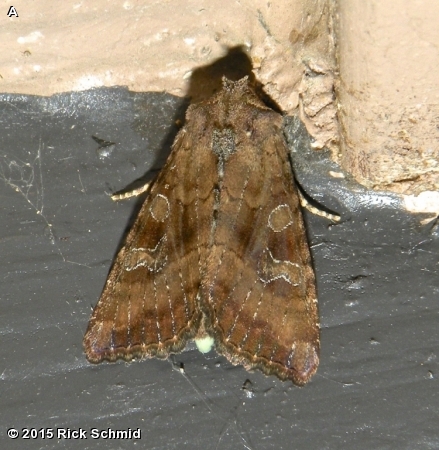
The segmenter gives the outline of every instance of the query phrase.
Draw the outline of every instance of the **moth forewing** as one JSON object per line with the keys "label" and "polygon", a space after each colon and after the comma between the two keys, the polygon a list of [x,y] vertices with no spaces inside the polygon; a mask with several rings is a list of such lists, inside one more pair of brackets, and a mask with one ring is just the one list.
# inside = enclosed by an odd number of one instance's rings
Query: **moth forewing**
{"label": "moth forewing", "polygon": [[288,159],[288,151],[282,136],[281,117],[261,104],[247,85],[234,86],[240,93],[240,103],[224,122],[216,125],[230,128],[232,120],[234,124],[234,152],[223,151],[224,169],[218,215],[212,249],[209,254],[205,280],[208,293],[206,309],[219,352],[235,363],[241,363],[250,368],[259,368],[267,374],[274,374],[283,379],[290,379],[297,384],[305,384],[317,369],[319,358],[319,327],[314,274],[297,192]]}
{"label": "moth forewing", "polygon": [[105,359],[112,361],[118,358],[129,360],[135,357],[166,357],[172,352],[181,351],[187,340],[195,335],[202,316],[196,300],[200,283],[199,256],[197,234],[187,232],[196,229],[196,201],[187,198],[193,191],[187,192],[177,181],[184,177],[189,185],[196,184],[197,171],[191,171],[188,166],[192,164],[191,156],[182,150],[187,144],[187,136],[182,132],[166,164],[152,188],[114,263],[99,301],[95,308],[84,339],[85,352],[90,362],[99,362]]}

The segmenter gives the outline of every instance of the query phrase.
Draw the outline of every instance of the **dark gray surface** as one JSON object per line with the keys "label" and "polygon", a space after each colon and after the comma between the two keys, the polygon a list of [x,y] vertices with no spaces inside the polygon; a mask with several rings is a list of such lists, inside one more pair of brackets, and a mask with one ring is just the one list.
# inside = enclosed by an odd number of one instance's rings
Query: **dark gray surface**
{"label": "dark gray surface", "polygon": [[[133,94],[121,87],[46,97],[0,95],[0,185],[1,219],[0,382],[0,446],[6,449],[98,448],[195,449],[439,449],[438,321],[439,317],[438,234],[418,224],[420,218],[403,213],[396,197],[366,191],[348,179],[328,179],[328,169],[334,170],[323,153],[309,152],[306,135],[298,133],[298,122],[290,120],[289,137],[299,148],[293,154],[298,179],[311,197],[343,215],[340,225],[306,213],[318,283],[321,324],[321,363],[316,376],[303,388],[233,366],[213,352],[202,356],[192,344],[171,363],[154,359],[139,362],[90,365],[82,352],[82,339],[92,308],[98,299],[113,258],[139,201],[134,199],[114,204],[107,194],[123,188],[152,169],[160,167],[168,152],[183,105],[176,99],[166,94]],[[22,428],[56,428],[140,429],[141,440],[75,440],[7,438],[6,431],[13,427],[22,432]],[[99,151],[92,135],[117,144]],[[182,362],[185,374],[175,369]]]}

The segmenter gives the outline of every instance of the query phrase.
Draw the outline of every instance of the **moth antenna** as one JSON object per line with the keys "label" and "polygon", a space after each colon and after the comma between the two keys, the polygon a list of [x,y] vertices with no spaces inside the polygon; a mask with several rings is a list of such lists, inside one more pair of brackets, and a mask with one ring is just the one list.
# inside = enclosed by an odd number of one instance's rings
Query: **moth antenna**
{"label": "moth antenna", "polygon": [[136,189],[126,192],[120,193],[116,193],[111,196],[112,201],[118,201],[126,199],[133,197],[138,196],[147,191],[148,191],[152,183],[150,182],[149,182]]}
{"label": "moth antenna", "polygon": [[300,202],[301,206],[306,209],[313,214],[322,217],[324,217],[334,222],[339,222],[340,220],[340,216],[338,215],[329,213],[325,211],[321,210],[314,206],[309,203],[303,194],[300,190],[298,190],[299,194]]}

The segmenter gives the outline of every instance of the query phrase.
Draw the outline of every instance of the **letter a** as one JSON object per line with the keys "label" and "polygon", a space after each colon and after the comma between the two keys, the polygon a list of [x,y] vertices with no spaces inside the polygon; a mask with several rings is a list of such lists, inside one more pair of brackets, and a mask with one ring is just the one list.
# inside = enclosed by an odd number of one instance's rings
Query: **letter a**
{"label": "letter a", "polygon": [[7,12],[8,17],[14,16],[19,18],[18,13],[14,6],[10,6],[8,13]]}

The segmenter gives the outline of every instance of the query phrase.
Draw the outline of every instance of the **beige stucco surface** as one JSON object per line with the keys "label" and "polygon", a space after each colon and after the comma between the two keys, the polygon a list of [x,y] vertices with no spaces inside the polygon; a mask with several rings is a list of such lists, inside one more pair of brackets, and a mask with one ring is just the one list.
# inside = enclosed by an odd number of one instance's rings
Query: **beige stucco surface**
{"label": "beige stucco surface", "polygon": [[[416,1],[395,0],[391,2],[350,0],[339,2],[337,26],[337,54],[340,76],[337,90],[341,128],[341,159],[344,167],[365,185],[380,189],[390,189],[395,192],[416,195],[424,191],[439,192],[439,79],[437,75],[439,64],[439,4],[436,0]],[[435,210],[439,211],[439,203]]]}

